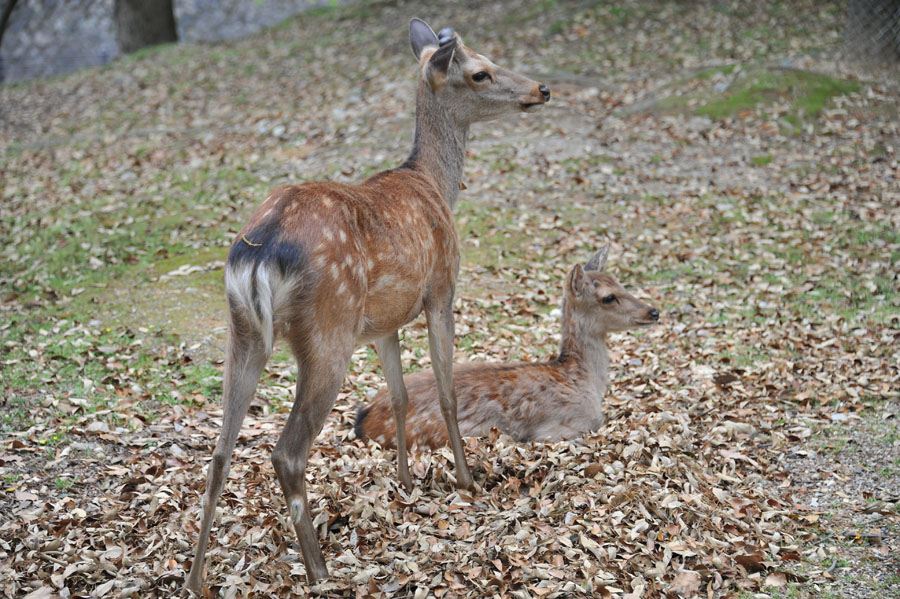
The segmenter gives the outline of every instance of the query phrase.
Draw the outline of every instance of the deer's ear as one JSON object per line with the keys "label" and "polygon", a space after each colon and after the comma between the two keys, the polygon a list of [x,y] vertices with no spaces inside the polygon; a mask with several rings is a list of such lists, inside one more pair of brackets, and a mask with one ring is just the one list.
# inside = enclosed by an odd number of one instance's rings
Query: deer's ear
{"label": "deer's ear", "polygon": [[583,290],[586,280],[586,276],[583,267],[579,264],[573,268],[568,278],[568,290],[572,295],[574,297],[580,299],[583,295]]}
{"label": "deer's ear", "polygon": [[414,18],[410,20],[409,33],[410,42],[413,53],[418,61],[420,59],[423,49],[428,46],[439,46],[438,38],[428,24],[418,18]]}
{"label": "deer's ear", "polygon": [[607,244],[594,254],[584,267],[584,270],[589,271],[603,271],[609,254],[610,245],[607,241]]}
{"label": "deer's ear", "polygon": [[457,42],[455,37],[442,39],[438,50],[433,53],[425,67],[424,75],[429,86],[434,92],[439,91],[445,84],[447,80],[447,74],[457,46]]}

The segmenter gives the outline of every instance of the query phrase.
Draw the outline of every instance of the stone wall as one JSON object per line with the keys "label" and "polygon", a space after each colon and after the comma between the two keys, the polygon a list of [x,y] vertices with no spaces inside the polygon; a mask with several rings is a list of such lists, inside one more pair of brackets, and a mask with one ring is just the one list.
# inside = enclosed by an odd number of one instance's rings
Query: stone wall
{"label": "stone wall", "polygon": [[113,23],[113,0],[19,0],[11,15],[0,49],[4,79],[13,81],[70,71],[81,67],[103,64],[119,54]]}
{"label": "stone wall", "polygon": [[[12,14],[0,48],[0,81],[14,81],[67,72],[75,69],[107,63],[120,54],[116,38],[113,17],[113,0],[19,0]],[[183,41],[217,41],[250,35],[310,8],[332,5],[333,0],[174,0],[174,8],[179,37]]]}

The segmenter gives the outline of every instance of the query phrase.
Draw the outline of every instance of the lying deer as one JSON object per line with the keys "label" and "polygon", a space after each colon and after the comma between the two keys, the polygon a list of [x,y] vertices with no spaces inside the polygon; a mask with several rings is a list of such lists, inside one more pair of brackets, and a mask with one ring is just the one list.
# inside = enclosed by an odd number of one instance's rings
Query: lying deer
{"label": "lying deer", "polygon": [[442,29],[440,40],[426,23],[415,18],[410,23],[409,40],[419,65],[415,136],[411,154],[399,168],[382,172],[356,185],[321,182],[275,188],[234,239],[226,262],[225,281],[230,327],[225,363],[223,424],[209,468],[200,532],[186,588],[199,593],[209,533],[243,418],[278,334],[283,335],[297,360],[298,377],[294,404],[272,458],[300,544],[309,583],[314,584],[329,575],[309,513],[305,476],[310,449],[334,403],[356,345],[374,341],[390,391],[397,428],[399,478],[408,490],[412,488],[404,436],[407,395],[403,382],[397,330],[424,310],[440,408],[454,454],[457,486],[472,487],[457,422],[452,370],[454,326],[452,306],[459,263],[458,239],[451,213],[460,187],[469,125],[508,113],[535,110],[551,98],[548,87],[500,67],[466,47],[452,29]]}
{"label": "lying deer", "polygon": [[[469,364],[455,367],[453,376],[458,404],[458,421],[461,434],[465,436],[485,436],[493,426],[519,441],[566,439],[592,431],[603,425],[602,399],[608,383],[608,357],[606,341],[608,333],[653,324],[660,318],[658,311],[629,294],[612,276],[603,272],[609,248],[608,244],[593,256],[585,266],[576,265],[568,275],[563,294],[562,341],[558,357],[547,362],[504,364]],[[406,385],[410,400],[406,423],[407,443],[434,448],[448,443],[448,438],[438,413],[435,378],[424,372],[406,378]],[[374,398],[369,407],[359,408],[355,428],[358,438],[370,438],[388,446],[392,445],[394,426],[387,394],[383,389]]]}

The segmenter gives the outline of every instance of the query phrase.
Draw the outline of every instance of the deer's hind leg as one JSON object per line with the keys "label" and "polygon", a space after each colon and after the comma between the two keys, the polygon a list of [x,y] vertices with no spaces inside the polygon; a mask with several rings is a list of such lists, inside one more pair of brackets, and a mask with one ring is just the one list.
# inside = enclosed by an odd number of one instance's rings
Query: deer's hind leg
{"label": "deer's hind leg", "polygon": [[[306,490],[306,473],[310,449],[332,408],[349,365],[359,328],[356,324],[344,324],[341,330],[328,330],[327,347],[307,347],[308,341],[291,343],[298,362],[298,379],[294,403],[286,424],[273,452],[272,462],[283,491],[293,525],[300,544],[309,584],[316,584],[328,577],[328,570],[310,514]],[[346,319],[353,323],[353,317]]]}
{"label": "deer's hind leg", "polygon": [[223,406],[223,423],[208,470],[206,491],[202,500],[202,514],[201,527],[194,554],[194,558],[185,588],[195,593],[200,592],[207,545],[218,499],[223,489],[229,471],[231,458],[243,420],[246,414],[268,356],[262,335],[252,327],[239,310],[231,309],[230,314],[230,324],[225,358]]}

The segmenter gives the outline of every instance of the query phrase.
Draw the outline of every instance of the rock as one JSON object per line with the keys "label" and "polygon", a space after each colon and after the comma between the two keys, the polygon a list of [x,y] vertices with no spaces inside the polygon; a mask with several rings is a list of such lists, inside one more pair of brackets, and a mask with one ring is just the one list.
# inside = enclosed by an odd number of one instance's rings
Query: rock
{"label": "rock", "polygon": [[696,116],[689,119],[685,124],[685,128],[696,133],[702,133],[712,128],[713,122],[709,117],[701,116]]}
{"label": "rock", "polygon": [[86,429],[87,432],[100,433],[109,433],[109,427],[107,423],[103,421],[95,421],[88,425]]}

